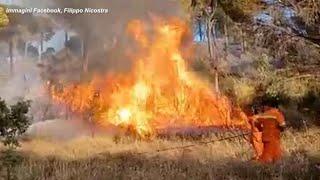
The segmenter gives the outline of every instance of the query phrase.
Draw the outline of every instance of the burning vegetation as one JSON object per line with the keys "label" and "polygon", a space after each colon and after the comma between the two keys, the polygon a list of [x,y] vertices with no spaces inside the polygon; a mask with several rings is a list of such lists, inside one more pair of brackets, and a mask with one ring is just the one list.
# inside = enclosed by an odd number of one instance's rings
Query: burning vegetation
{"label": "burning vegetation", "polygon": [[92,81],[84,83],[63,85],[62,89],[52,85],[51,88],[52,99],[58,104],[67,106],[72,113],[80,115],[85,120],[91,121],[101,127],[115,126],[125,128],[131,133],[143,138],[150,137],[156,134],[158,129],[164,129],[170,127],[205,127],[209,126],[222,127],[245,127],[246,123],[246,119],[241,117],[241,110],[236,110],[227,97],[213,91],[209,83],[199,77],[188,68],[188,63],[184,58],[187,54],[182,48],[185,37],[189,35],[188,25],[182,20],[174,18],[166,21],[158,19],[154,20],[151,27],[139,20],[133,20],[128,24],[127,31],[137,44],[137,49],[132,57],[132,67],[130,71],[125,73],[108,73],[104,76],[96,75]]}
{"label": "burning vegetation", "polygon": [[[0,5],[0,179],[65,179],[133,179],[187,179],[255,179],[259,178],[310,179],[320,176],[319,144],[320,94],[320,49],[320,4],[312,0],[285,1],[237,0],[233,1],[195,0],[163,0],[159,1],[141,0],[111,0],[107,2],[99,0],[46,0],[27,2],[14,1],[13,5]],[[37,10],[33,13],[12,12],[8,9],[26,9]],[[50,13],[61,9],[65,13]]]}

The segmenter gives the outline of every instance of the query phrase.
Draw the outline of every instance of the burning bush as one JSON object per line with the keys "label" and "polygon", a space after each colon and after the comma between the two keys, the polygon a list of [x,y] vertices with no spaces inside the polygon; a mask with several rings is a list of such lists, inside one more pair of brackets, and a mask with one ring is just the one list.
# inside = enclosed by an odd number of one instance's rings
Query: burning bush
{"label": "burning bush", "polygon": [[167,21],[155,19],[151,27],[144,23],[138,20],[131,21],[128,26],[128,33],[132,36],[138,46],[131,54],[133,66],[130,72],[124,73],[109,73],[104,76],[96,76],[90,83],[72,84],[65,85],[62,89],[58,90],[53,85],[51,88],[51,93],[55,102],[68,106],[74,113],[81,114],[84,119],[90,120],[103,127],[113,126],[124,127],[133,133],[137,134],[141,137],[147,137],[156,133],[157,129],[170,127],[201,126],[217,126],[224,127],[237,126],[239,127],[245,125],[245,119],[241,118],[239,113],[233,113],[233,108],[227,97],[214,92],[212,90],[209,83],[200,78],[193,72],[189,70],[187,61],[183,58],[190,54],[190,48],[184,46],[183,42],[189,34],[188,25],[179,19],[172,19]]}

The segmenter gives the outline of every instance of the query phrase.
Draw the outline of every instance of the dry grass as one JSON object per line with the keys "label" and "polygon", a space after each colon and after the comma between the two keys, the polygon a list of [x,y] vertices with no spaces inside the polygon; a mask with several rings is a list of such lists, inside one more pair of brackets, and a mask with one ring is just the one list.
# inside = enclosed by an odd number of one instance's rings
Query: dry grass
{"label": "dry grass", "polygon": [[[203,146],[198,146],[183,150],[177,150],[159,153],[154,152],[159,149],[197,143],[200,140],[187,140],[179,138],[167,140],[165,139],[157,139],[151,142],[147,142],[135,141],[129,138],[123,138],[117,141],[110,137],[81,138],[66,142],[61,142],[45,139],[34,139],[23,144],[20,150],[24,155],[24,159],[21,165],[17,169],[16,174],[19,179],[27,180],[30,179],[57,179],[61,180],[66,179],[132,179],[316,179],[317,176],[320,177],[315,165],[320,162],[320,129],[313,128],[305,132],[301,132],[287,131],[283,136],[283,146],[285,150],[285,156],[282,161],[274,165],[261,165],[254,162],[249,162],[252,153],[250,147],[246,141],[239,139],[228,141],[219,142]],[[216,137],[204,137],[202,140],[208,140]],[[138,154],[145,151],[147,153]]]}

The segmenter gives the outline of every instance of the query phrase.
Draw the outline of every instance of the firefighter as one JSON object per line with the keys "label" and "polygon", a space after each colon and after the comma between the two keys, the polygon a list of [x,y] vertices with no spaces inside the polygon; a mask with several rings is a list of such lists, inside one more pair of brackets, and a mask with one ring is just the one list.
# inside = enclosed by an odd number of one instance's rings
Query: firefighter
{"label": "firefighter", "polygon": [[250,143],[251,143],[255,152],[255,154],[253,158],[253,160],[259,160],[263,152],[262,132],[260,131],[256,125],[257,119],[252,117],[249,117],[249,119],[251,134]]}
{"label": "firefighter", "polygon": [[260,131],[256,125],[257,119],[255,115],[256,114],[258,113],[258,108],[255,106],[250,107],[252,108],[245,108],[244,110],[247,116],[248,124],[247,128],[250,129],[251,133],[251,135],[249,139],[249,141],[251,144],[255,152],[253,153],[255,154],[252,160],[259,160],[260,156],[261,157],[263,150],[262,136],[262,132]]}
{"label": "firefighter", "polygon": [[282,154],[281,149],[280,138],[280,134],[283,130],[286,124],[285,123],[284,115],[277,108],[269,106],[263,106],[263,112],[259,114],[252,116],[251,118],[253,134],[252,138],[253,140],[253,145],[256,151],[256,157],[260,162],[267,163],[272,163],[280,159]]}

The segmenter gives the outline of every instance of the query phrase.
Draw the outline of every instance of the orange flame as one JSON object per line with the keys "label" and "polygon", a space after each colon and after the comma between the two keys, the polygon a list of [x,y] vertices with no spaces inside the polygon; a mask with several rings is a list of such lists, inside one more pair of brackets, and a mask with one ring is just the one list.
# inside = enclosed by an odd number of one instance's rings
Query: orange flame
{"label": "orange flame", "polygon": [[109,74],[105,77],[97,77],[89,83],[85,83],[78,85],[69,85],[65,87],[60,91],[52,90],[53,99],[70,107],[72,111],[81,113],[90,111],[93,114],[95,122],[101,126],[107,126],[111,125],[129,127],[133,127],[135,132],[142,137],[155,133],[155,130],[171,126],[238,126],[245,123],[243,118],[236,117],[232,117],[232,108],[230,103],[226,97],[217,94],[212,91],[209,83],[197,77],[195,73],[189,70],[185,60],[181,51],[182,41],[184,37],[188,32],[188,25],[182,21],[174,19],[175,20],[163,21],[159,20],[155,22],[152,29],[153,33],[149,38],[146,32],[147,26],[139,20],[132,21],[128,26],[128,33],[130,33],[138,44],[140,49],[135,55],[134,64],[132,70],[127,74]]}

